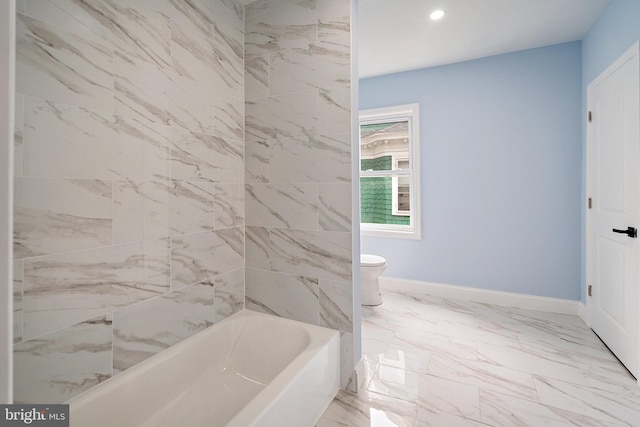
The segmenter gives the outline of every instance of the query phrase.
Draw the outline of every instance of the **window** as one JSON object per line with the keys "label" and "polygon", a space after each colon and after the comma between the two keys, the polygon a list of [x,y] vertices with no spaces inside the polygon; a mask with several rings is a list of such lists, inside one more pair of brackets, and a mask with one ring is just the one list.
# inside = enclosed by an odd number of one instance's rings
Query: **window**
{"label": "window", "polygon": [[419,153],[418,104],[406,105],[360,111],[360,188],[361,210],[361,231],[363,235],[420,239],[419,194]]}

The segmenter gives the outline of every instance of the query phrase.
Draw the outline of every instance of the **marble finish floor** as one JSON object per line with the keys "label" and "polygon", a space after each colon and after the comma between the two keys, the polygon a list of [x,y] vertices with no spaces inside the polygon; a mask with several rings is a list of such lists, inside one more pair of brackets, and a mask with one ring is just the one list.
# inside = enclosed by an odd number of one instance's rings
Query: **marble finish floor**
{"label": "marble finish floor", "polygon": [[640,426],[640,386],[579,317],[503,307],[415,294],[402,294],[385,291],[383,306],[362,308],[363,355],[366,371],[364,387],[358,395],[340,392],[318,423],[317,427],[406,426],[424,427],[509,426]]}

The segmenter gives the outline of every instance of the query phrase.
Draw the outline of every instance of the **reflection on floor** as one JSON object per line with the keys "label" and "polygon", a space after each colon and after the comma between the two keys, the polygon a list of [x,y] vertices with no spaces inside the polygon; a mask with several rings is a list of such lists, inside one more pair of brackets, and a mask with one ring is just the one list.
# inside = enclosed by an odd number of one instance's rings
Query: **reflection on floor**
{"label": "reflection on floor", "polygon": [[555,314],[419,295],[384,292],[384,305],[362,309],[363,352],[367,374],[365,385],[359,396],[340,392],[316,426],[320,427],[337,426],[428,426],[447,427],[470,426],[640,426],[640,386],[578,316]]}

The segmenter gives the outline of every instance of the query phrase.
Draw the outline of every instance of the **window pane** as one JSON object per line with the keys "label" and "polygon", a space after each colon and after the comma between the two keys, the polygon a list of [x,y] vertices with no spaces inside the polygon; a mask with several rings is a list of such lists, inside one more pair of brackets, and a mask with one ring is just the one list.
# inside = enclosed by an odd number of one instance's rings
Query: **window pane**
{"label": "window pane", "polygon": [[401,169],[409,169],[409,123],[407,119],[403,121],[399,121],[361,125],[360,131],[361,171],[375,171]]}
{"label": "window pane", "polygon": [[393,210],[393,214],[396,215],[410,216],[410,182],[411,180],[409,176],[399,176],[393,179],[393,203],[394,201]]}
{"label": "window pane", "polygon": [[[404,225],[410,225],[409,206],[409,177],[364,177],[360,179],[361,211],[361,223]],[[399,188],[404,188],[405,178],[406,178],[406,191],[398,191]],[[394,183],[400,183],[400,185],[394,191]],[[396,214],[394,214],[394,204],[395,206]],[[396,203],[394,203],[394,195],[396,199]]]}

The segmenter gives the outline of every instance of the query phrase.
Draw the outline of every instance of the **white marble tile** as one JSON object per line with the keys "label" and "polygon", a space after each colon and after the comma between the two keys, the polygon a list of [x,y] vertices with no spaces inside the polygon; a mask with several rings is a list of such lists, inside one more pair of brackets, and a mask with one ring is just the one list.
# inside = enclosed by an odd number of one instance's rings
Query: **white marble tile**
{"label": "white marble tile", "polygon": [[415,372],[384,365],[379,365],[376,374],[370,383],[367,389],[368,391],[412,402],[418,402],[419,382],[419,375]]}
{"label": "white marble tile", "polygon": [[215,87],[216,77],[215,69],[216,63],[216,58],[214,50],[214,25],[209,11],[205,8],[200,9],[195,2],[170,2],[171,8],[170,14],[172,18],[171,24],[171,54],[173,68],[181,75],[211,88]]}
{"label": "white marble tile", "polygon": [[416,404],[402,400],[366,391],[356,395],[340,390],[335,398],[323,416],[315,426],[320,427],[336,427],[340,426],[347,427],[413,427],[417,411]]}
{"label": "white marble tile", "polygon": [[246,258],[245,263],[247,267],[255,268],[265,270],[269,270],[270,266],[269,243],[269,229],[267,228],[261,227],[245,226],[246,242],[245,254]]}
{"label": "white marble tile", "polygon": [[81,108],[46,102],[28,96],[25,105],[25,118],[26,126],[23,145],[25,174],[31,176],[94,179],[168,179],[169,144],[170,140],[169,127],[155,124],[149,121],[115,116],[91,111]]}
{"label": "white marble tile", "polygon": [[590,387],[586,387],[558,380],[535,376],[534,381],[542,403],[549,406],[577,413],[603,421],[610,425],[620,424],[625,425],[633,425],[637,423],[640,412],[640,401],[636,395],[627,395],[617,392],[613,392]]}
{"label": "white marble tile", "polygon": [[269,169],[269,181],[274,182],[334,182],[338,181],[345,182],[351,182],[351,157],[350,134],[346,133],[329,137],[319,136],[307,136],[303,135],[293,138],[280,138],[269,142],[270,152],[268,163]]}
{"label": "white marble tile", "polygon": [[350,183],[320,183],[319,194],[319,224],[321,229],[329,231],[343,231],[347,232],[351,231],[352,217],[352,184]]}
{"label": "white marble tile", "polygon": [[356,369],[361,377],[359,386],[358,386],[357,390],[352,390],[350,389],[346,390],[353,393],[357,393],[361,395],[368,393],[368,387],[371,381],[376,375],[379,364],[373,361],[368,360],[363,358],[360,363],[361,363],[360,369]]}
{"label": "white marble tile", "polygon": [[516,326],[521,333],[520,341],[524,343],[531,343],[535,344],[551,340],[555,342],[557,337],[562,338],[557,344],[571,349],[579,348],[583,349],[594,346],[602,348],[602,344],[595,334],[576,316],[572,316],[549,313],[545,314],[543,313],[539,314],[526,310],[513,312],[511,316]]}
{"label": "white marble tile", "polygon": [[158,124],[142,119],[137,119],[115,116],[112,126],[112,134],[103,137],[111,141],[113,154],[110,156],[113,161],[112,168],[114,178],[123,177],[131,179],[139,177],[142,168],[145,180],[170,180],[169,160],[171,137],[171,128],[167,126]]}
{"label": "white marble tile", "polygon": [[[214,20],[217,24],[219,22],[226,28],[231,28],[237,31],[244,32],[244,6],[242,2],[238,0],[211,0],[209,3],[209,8],[213,11]],[[236,40],[239,44],[243,44],[243,39]]]}
{"label": "white marble tile", "polygon": [[145,123],[141,132],[144,136],[144,175],[146,180],[167,181],[171,179],[171,175],[170,162],[172,134],[171,127],[154,123],[149,121],[141,122],[138,123]]}
{"label": "white marble tile", "polygon": [[351,104],[351,90],[350,85],[344,84],[339,85],[332,85],[319,89],[318,98],[318,133],[321,135],[331,135],[349,133],[352,119],[351,114],[352,109]]}
{"label": "white marble tile", "polygon": [[249,57],[262,54],[305,45],[316,40],[317,33],[317,9],[315,0],[302,0],[297,2],[273,3],[265,3],[253,5],[247,9],[245,27],[245,55]]}
{"label": "white marble tile", "polygon": [[350,57],[350,37],[346,36],[341,38],[316,42],[301,48],[285,49],[270,55],[270,74],[269,89],[272,96],[315,88],[324,88],[339,84],[349,84],[351,76]]}
{"label": "white marble tile", "polygon": [[245,206],[244,203],[244,185],[240,184],[216,183],[214,191],[215,213],[215,224],[216,228],[234,227],[244,225]]}
{"label": "white marble tile", "polygon": [[418,410],[416,421],[414,427],[440,427],[444,426],[449,427],[485,427],[488,425],[471,419],[458,416],[436,409],[421,407]]}
{"label": "white marble tile", "polygon": [[[63,29],[68,32],[73,34],[87,36],[90,38],[101,38],[105,39],[105,43],[108,42],[106,33],[100,34],[100,31],[107,28],[100,19],[94,19],[96,16],[88,12],[91,7],[98,8],[102,5],[97,5],[89,0],[81,3],[59,0],[23,0],[25,5],[24,10],[19,12],[43,22],[49,25]],[[94,21],[89,25],[89,21]]]}
{"label": "white marble tile", "polygon": [[214,208],[214,184],[211,182],[172,182],[169,197],[169,229],[171,236],[199,232],[213,229],[215,221]]}
{"label": "white marble tile", "polygon": [[363,358],[373,363],[400,369],[421,373],[425,373],[430,359],[431,353],[425,350],[416,349],[408,346],[403,346],[367,337],[374,336],[378,338],[378,334],[363,333],[362,348]]}
{"label": "white marble tile", "polygon": [[84,107],[99,111],[113,112],[114,94],[114,83],[113,79],[114,61],[112,46],[96,37],[89,39],[86,34],[75,35],[18,13],[16,23],[16,92],[26,95],[42,97],[57,102]]}
{"label": "white marble tile", "polygon": [[[438,321],[427,317],[420,316],[409,310],[404,310],[400,307],[396,310],[388,309],[391,304],[386,304],[387,310],[380,306],[362,308],[363,314],[366,313],[362,320],[363,329],[366,328],[377,335],[382,333],[388,336],[388,340],[393,340],[397,331],[405,331],[409,334],[413,333],[418,335],[434,333],[437,328]],[[471,342],[457,340],[458,344],[464,347],[466,351],[460,353],[465,355],[466,358],[471,358],[475,359],[475,348]],[[395,297],[394,293],[382,292],[384,301],[390,302]],[[427,335],[428,340],[437,342],[440,337],[436,335]],[[401,337],[406,336],[401,333]]]}
{"label": "white marble tile", "polygon": [[169,203],[172,186],[171,182],[161,181],[147,181],[142,184],[143,202],[143,236],[145,241],[156,241],[156,240],[169,237]]}
{"label": "white marble tile", "polygon": [[160,289],[168,290],[170,287],[171,276],[170,275],[170,259],[171,251],[169,238],[165,238],[154,240],[147,240],[143,241],[144,264],[145,283],[152,285]]}
{"label": "white marble tile", "polygon": [[414,301],[409,301],[407,310],[413,313],[417,316],[432,320],[433,321],[450,321],[458,323],[462,323],[473,326],[476,326],[476,319],[474,313],[462,307],[457,306],[449,300],[443,300],[439,303],[431,303],[424,300],[417,299]]}
{"label": "white marble tile", "polygon": [[327,40],[350,35],[351,27],[350,23],[351,19],[351,0],[318,0],[317,6],[318,10],[318,40]]}
{"label": "white marble tile", "polygon": [[517,332],[508,329],[498,328],[493,329],[485,328],[481,328],[477,320],[474,325],[459,323],[447,320],[439,320],[436,333],[445,336],[455,336],[474,341],[485,343],[491,343],[507,347],[520,347],[519,336]]}
{"label": "white marble tile", "polygon": [[242,143],[237,141],[229,140],[209,135],[175,129],[173,133],[171,153],[171,172],[173,180],[201,181],[230,182],[241,182],[243,167]]}
{"label": "white marble tile", "polygon": [[440,335],[429,331],[430,326],[428,324],[424,331],[414,328],[409,328],[405,329],[401,328],[396,330],[393,337],[392,342],[412,346],[416,348],[428,351],[436,355],[442,356],[446,358],[451,357],[462,360],[469,361],[477,361],[477,343],[466,338],[462,337]]}
{"label": "white marble tile", "polygon": [[[430,411],[439,410],[454,415],[480,421],[480,407],[479,402],[480,390],[479,386],[455,381],[455,379],[443,378],[430,375],[419,375],[418,388],[418,404],[419,410],[425,410]],[[384,369],[380,369],[379,375],[383,375]]]}
{"label": "white marble tile", "polygon": [[334,281],[325,279],[319,279],[319,292],[320,326],[331,328],[344,332],[353,333],[353,290],[351,282]]}
{"label": "white marble tile", "polygon": [[500,329],[511,329],[510,326],[515,322],[511,317],[513,313],[509,307],[502,307],[489,304],[458,300],[454,302],[445,298],[441,302],[444,306],[453,305],[453,310],[462,313],[472,313],[476,320],[476,324],[479,326],[485,323],[489,325],[493,325]]}
{"label": "white marble tile", "polygon": [[[410,379],[418,377],[417,400],[424,402],[419,405],[415,426],[530,426],[551,425],[607,426],[634,425],[640,403],[640,392],[635,381],[600,342],[591,340],[593,334],[577,317],[537,312],[383,289],[383,305],[362,308],[363,355],[378,377],[370,382],[369,387],[379,386],[379,391],[411,399],[416,388]],[[462,385],[448,384],[445,388],[432,385],[421,391],[419,379],[425,374]],[[479,403],[472,403],[457,409],[466,387],[479,389]],[[356,425],[359,413],[342,413],[342,425]],[[497,345],[490,333],[510,338],[506,345]],[[380,367],[396,368],[387,371],[387,380],[381,380]],[[565,381],[533,373],[540,372],[569,379]],[[510,341],[514,332],[518,334],[519,343]],[[417,375],[398,375],[404,371],[413,371]],[[333,415],[329,409],[322,420]],[[448,392],[454,397],[444,399]]]}
{"label": "white marble tile", "polygon": [[255,141],[262,141],[281,137],[292,138],[315,134],[317,130],[318,113],[317,90],[313,89],[285,95],[249,101],[245,102],[245,131],[247,135],[247,143]]}
{"label": "white marble tile", "polygon": [[113,241],[115,244],[139,241],[143,240],[144,233],[143,224],[144,217],[143,200],[144,196],[142,183],[127,181],[114,181],[112,194],[113,200]]}
{"label": "white marble tile", "polygon": [[243,42],[244,38],[243,28],[238,28],[239,22],[230,22],[224,19],[216,19],[214,27],[214,50],[216,57],[216,66],[215,70],[218,81],[215,87],[217,93],[240,100],[244,98],[244,46]]}
{"label": "white marble tile", "polygon": [[313,183],[293,184],[255,184],[246,184],[245,202],[246,206],[246,224],[253,226],[295,228],[313,230],[318,228],[318,184]]}
{"label": "white marble tile", "polygon": [[[524,309],[520,309],[518,310],[511,310],[509,313],[510,317],[515,320],[527,323],[528,322],[536,324],[538,323],[552,327],[557,327],[561,329],[576,329],[584,331],[589,331],[589,329],[578,316],[566,314],[543,311],[539,311]],[[490,308],[495,310],[495,306],[490,306]]]}
{"label": "white marble tile", "polygon": [[264,55],[251,58],[245,59],[245,100],[253,100],[269,97],[269,55]]}
{"label": "white marble tile", "polygon": [[14,176],[19,177],[23,175],[23,161],[24,157],[23,153],[24,151],[23,139],[24,133],[24,110],[25,96],[20,94],[15,94],[15,103],[14,110],[15,108],[14,123],[14,141],[13,145],[14,151]]}
{"label": "white marble tile", "polygon": [[351,238],[351,233],[278,229],[271,229],[270,234],[270,262],[272,270],[288,273],[334,280],[343,280],[350,281],[352,269]]}
{"label": "white marble tile", "polygon": [[243,100],[219,96],[215,99],[214,106],[215,110],[214,114],[215,118],[215,123],[214,134],[218,137],[225,139],[244,141],[244,102]]}
{"label": "white marble tile", "polygon": [[545,351],[548,353],[571,353],[572,359],[577,361],[602,358],[607,359],[610,357],[610,351],[595,336],[591,330],[589,333],[592,337],[585,336],[583,339],[575,340],[562,333],[554,332],[550,330],[544,331],[537,328],[533,328],[528,325],[523,325],[522,331],[519,338],[522,348],[526,350],[532,349],[535,351]]}
{"label": "white marble tile", "polygon": [[249,3],[245,9],[245,18],[247,19],[254,18],[260,15],[266,14],[270,12],[275,8],[279,8],[287,5],[299,2],[301,0],[256,0]]}
{"label": "white marble tile", "polygon": [[253,183],[257,182],[262,183],[270,182],[270,153],[270,143],[267,141],[254,141],[245,143],[245,169],[244,173],[245,177],[245,183]]}
{"label": "white marble tile", "polygon": [[174,126],[201,133],[212,134],[214,126],[213,89],[201,85],[170,70],[161,69],[155,65],[141,61],[116,55],[114,63],[115,75],[114,81],[115,97],[115,113],[122,116],[149,120],[156,123]]}
{"label": "white marble tile", "polygon": [[204,28],[211,24],[213,20],[213,13],[212,2],[209,0],[192,0],[188,2],[169,0],[145,0],[154,5],[154,7],[175,21],[180,21],[184,23],[191,23],[200,28]]}
{"label": "white marble tile", "polygon": [[28,0],[27,8],[29,15],[58,27],[74,33],[84,33],[90,31],[113,44],[114,48],[126,56],[138,58],[165,68],[171,65],[169,52],[170,28],[169,18],[150,7],[144,1],[136,0],[116,0],[104,1],[92,0],[77,2],[62,0],[43,1],[39,0]]}
{"label": "white marble tile", "polygon": [[24,339],[30,339],[110,312],[117,309],[168,291],[167,287],[145,281],[144,257],[142,243],[135,243],[29,259],[24,261],[24,296],[23,301]]}
{"label": "white marble tile", "polygon": [[586,416],[581,413],[568,411],[526,400],[490,391],[482,390],[480,397],[481,419],[485,424],[500,426],[506,425],[519,426],[555,426],[559,427],[568,425],[601,427],[610,426],[622,426],[622,423],[610,423]]}
{"label": "white marble tile", "polygon": [[103,246],[111,244],[113,223],[111,202],[112,198],[112,187],[110,182],[91,180],[75,180],[24,178],[16,178],[15,186],[14,217],[14,255],[16,259]]}
{"label": "white marble tile", "polygon": [[316,325],[319,323],[319,312],[318,279],[247,268],[245,272],[246,278],[245,296],[247,309],[275,315]]}
{"label": "white marble tile", "polygon": [[171,239],[171,289],[173,290],[196,283],[214,280],[215,276],[233,271],[243,266],[244,258],[244,237],[241,227],[225,229],[181,236]]}
{"label": "white marble tile", "polygon": [[14,344],[22,341],[22,332],[23,328],[22,324],[23,316],[23,261],[14,261],[12,266],[13,280],[13,287],[12,291],[13,297],[13,340]]}
{"label": "white marble tile", "polygon": [[111,322],[104,317],[99,317],[69,327],[51,334],[14,345],[14,403],[32,403],[36,402],[61,403],[111,377],[112,373],[111,359],[112,339],[112,331]]}
{"label": "white marble tile", "polygon": [[156,136],[148,132],[154,130],[150,127],[145,128],[140,122],[129,119],[120,119],[110,114],[99,113],[82,108],[53,103],[27,97],[25,104],[24,160],[24,174],[28,176],[56,178],[101,179],[126,179],[141,180],[144,176],[144,165],[145,143]]}
{"label": "white marble tile", "polygon": [[536,354],[526,350],[521,350],[510,347],[495,345],[489,342],[480,342],[478,345],[478,360],[485,363],[492,364],[543,376],[573,382],[571,383],[587,385],[587,380],[575,362],[572,361],[570,357],[565,357],[565,361],[561,361],[556,358],[547,357],[543,354]]}
{"label": "white marble tile", "polygon": [[607,376],[602,375],[608,371],[602,372],[601,370],[599,373],[597,368],[587,368],[588,370],[584,374],[589,384],[589,387],[607,392],[630,396],[634,396],[635,401],[640,401],[640,388],[636,379],[627,371],[625,375],[618,373],[611,373]]}
{"label": "white marble tile", "polygon": [[245,304],[245,286],[244,267],[232,272],[216,277],[214,289],[214,310],[215,314],[214,321],[218,322],[243,309]]}
{"label": "white marble tile", "polygon": [[214,320],[214,298],[213,283],[200,283],[141,302],[116,311],[113,315],[113,361],[114,375],[131,367],[166,348],[179,342],[213,324]]}
{"label": "white marble tile", "polygon": [[611,353],[608,352],[599,357],[590,357],[578,356],[567,352],[566,354],[573,360],[575,360],[579,367],[583,370],[583,374],[590,386],[596,387],[601,389],[614,391],[618,390],[631,390],[632,393],[636,393],[640,399],[640,388],[637,381],[617,359],[613,358]]}
{"label": "white marble tile", "polygon": [[468,360],[445,357],[436,353],[432,353],[428,368],[426,373],[436,376],[462,382],[466,384],[481,387],[487,390],[491,390],[510,395],[536,401],[538,400],[538,393],[534,385],[532,374],[511,369]]}
{"label": "white marble tile", "polygon": [[[376,340],[378,340],[386,342],[393,341],[394,337],[395,326],[390,324],[384,320],[380,319],[375,319],[373,322],[369,316],[363,316],[361,323],[361,329],[363,336],[372,335],[370,336],[375,336]],[[399,345],[401,344],[395,343],[393,345]]]}

